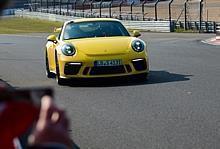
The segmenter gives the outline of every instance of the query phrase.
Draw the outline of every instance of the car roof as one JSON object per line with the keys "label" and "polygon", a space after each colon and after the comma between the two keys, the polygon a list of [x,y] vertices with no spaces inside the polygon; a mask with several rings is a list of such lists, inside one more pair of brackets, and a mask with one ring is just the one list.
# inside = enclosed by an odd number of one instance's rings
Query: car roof
{"label": "car roof", "polygon": [[114,21],[121,22],[117,19],[107,18],[83,18],[79,19],[76,19],[69,21],[66,22],[76,22],[76,23],[80,22],[84,22],[97,21]]}

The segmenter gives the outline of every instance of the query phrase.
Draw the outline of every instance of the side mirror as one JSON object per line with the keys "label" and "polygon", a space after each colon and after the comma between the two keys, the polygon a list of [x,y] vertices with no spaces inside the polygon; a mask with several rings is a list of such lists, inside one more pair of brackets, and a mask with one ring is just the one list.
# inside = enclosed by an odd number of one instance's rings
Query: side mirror
{"label": "side mirror", "polygon": [[54,32],[56,33],[60,33],[62,29],[63,28],[54,28]]}
{"label": "side mirror", "polygon": [[56,42],[57,40],[55,35],[51,35],[47,37],[48,42],[49,41]]}
{"label": "side mirror", "polygon": [[134,30],[133,33],[133,37],[137,37],[141,36],[140,32],[138,30]]}

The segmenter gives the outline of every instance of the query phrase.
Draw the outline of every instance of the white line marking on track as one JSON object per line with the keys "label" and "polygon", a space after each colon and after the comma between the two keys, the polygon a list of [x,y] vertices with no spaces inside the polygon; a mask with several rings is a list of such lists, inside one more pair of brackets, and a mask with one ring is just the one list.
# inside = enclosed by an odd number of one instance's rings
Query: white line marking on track
{"label": "white line marking on track", "polygon": [[201,42],[206,44],[218,46],[220,45],[220,41],[216,40],[216,38],[209,38],[211,39],[202,40]]}

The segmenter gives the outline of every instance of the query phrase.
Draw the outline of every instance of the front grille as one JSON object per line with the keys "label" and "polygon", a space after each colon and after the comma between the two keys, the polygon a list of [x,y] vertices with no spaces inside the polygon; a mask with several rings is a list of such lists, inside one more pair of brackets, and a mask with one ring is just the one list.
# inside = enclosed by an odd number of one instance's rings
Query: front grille
{"label": "front grille", "polygon": [[79,71],[81,67],[81,65],[67,64],[69,63],[65,64],[64,73],[67,75],[74,75],[78,74]]}
{"label": "front grille", "polygon": [[123,65],[119,66],[107,66],[93,67],[91,68],[90,75],[101,75],[114,74],[118,74],[125,73],[125,69]]}
{"label": "front grille", "polygon": [[132,70],[129,64],[125,65],[128,73],[132,72]]}
{"label": "front grille", "polygon": [[86,67],[83,71],[83,75],[87,75],[89,71],[90,67]]}
{"label": "front grille", "polygon": [[134,67],[136,71],[142,71],[147,69],[147,63],[145,59],[140,59],[138,60],[133,60],[132,62]]}

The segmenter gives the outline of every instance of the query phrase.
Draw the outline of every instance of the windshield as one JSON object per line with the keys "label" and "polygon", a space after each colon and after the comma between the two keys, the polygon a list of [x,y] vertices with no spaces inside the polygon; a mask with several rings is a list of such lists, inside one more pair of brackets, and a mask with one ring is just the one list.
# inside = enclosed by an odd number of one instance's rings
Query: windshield
{"label": "windshield", "polygon": [[130,36],[128,32],[125,28],[120,22],[114,21],[93,21],[89,22],[72,23],[68,24],[67,24],[64,30],[64,40],[73,39],[86,38],[101,37],[105,37],[124,36]]}

